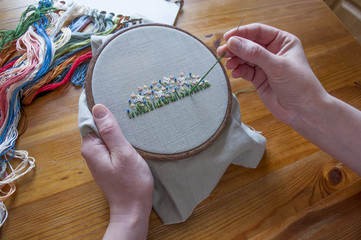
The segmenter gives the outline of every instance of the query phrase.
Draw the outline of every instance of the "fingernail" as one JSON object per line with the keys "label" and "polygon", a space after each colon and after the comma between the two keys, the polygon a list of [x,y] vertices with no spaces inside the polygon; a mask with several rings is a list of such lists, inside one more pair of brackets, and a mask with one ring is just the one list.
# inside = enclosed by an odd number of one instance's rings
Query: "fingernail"
{"label": "fingernail", "polygon": [[93,114],[95,118],[100,119],[104,118],[107,114],[107,110],[104,105],[102,105],[98,104],[100,105],[95,105],[93,108]]}
{"label": "fingernail", "polygon": [[242,43],[241,42],[238,38],[234,37],[231,37],[229,40],[229,46],[230,50],[236,51],[240,51],[242,47]]}

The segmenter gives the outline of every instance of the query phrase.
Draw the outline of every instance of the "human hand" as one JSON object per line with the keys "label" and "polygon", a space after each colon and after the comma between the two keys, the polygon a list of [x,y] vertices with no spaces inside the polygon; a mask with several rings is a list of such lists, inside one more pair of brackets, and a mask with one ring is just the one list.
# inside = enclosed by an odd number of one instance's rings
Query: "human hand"
{"label": "human hand", "polygon": [[89,135],[83,138],[81,151],[96,182],[104,193],[108,200],[110,208],[110,223],[104,238],[131,239],[146,239],[149,217],[152,206],[153,180],[150,170],[147,164],[141,156],[136,151],[124,137],[120,128],[114,117],[104,105],[95,105],[93,108],[94,121],[102,138],[101,140],[96,134]]}
{"label": "human hand", "polygon": [[298,116],[306,109],[314,104],[324,101],[328,95],[312,71],[307,60],[300,41],[297,37],[291,34],[263,24],[249,24],[251,25],[241,26],[237,29],[233,29],[226,33],[224,37],[227,43],[216,50],[219,55],[226,51],[225,57],[229,58],[226,63],[226,67],[232,70],[232,75],[235,79],[240,77],[252,82],[257,90],[257,92],[265,105],[272,113],[276,117],[284,123],[291,125]]}

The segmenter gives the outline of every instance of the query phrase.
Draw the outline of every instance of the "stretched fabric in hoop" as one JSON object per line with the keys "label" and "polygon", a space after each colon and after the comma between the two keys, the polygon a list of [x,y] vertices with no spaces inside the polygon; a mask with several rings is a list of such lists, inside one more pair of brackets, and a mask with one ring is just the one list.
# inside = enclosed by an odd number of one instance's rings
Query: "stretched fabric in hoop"
{"label": "stretched fabric in hoop", "polygon": [[[210,146],[197,154],[178,161],[173,161],[163,162],[150,160],[146,160],[153,174],[155,186],[153,198],[153,207],[164,224],[171,224],[185,221],[191,214],[194,208],[204,199],[208,196],[217,184],[227,168],[232,163],[241,166],[255,168],[258,164],[262,157],[265,149],[265,138],[261,135],[252,130],[241,122],[240,108],[236,96],[231,96],[232,102],[228,122],[219,136]],[[87,103],[86,94],[84,90],[79,100],[79,127],[82,137],[93,131],[98,132],[95,125]],[[97,37],[92,39],[93,54],[101,44],[105,39]],[[121,126],[124,131],[128,126]],[[118,110],[123,113],[123,108]],[[208,90],[215,86],[213,84]],[[136,119],[130,119],[131,122]]]}
{"label": "stretched fabric in hoop", "polygon": [[[191,156],[203,150],[212,144],[225,126],[229,116],[231,106],[231,94],[229,81],[221,64],[217,64],[207,76],[205,80],[209,81],[210,87],[198,91],[196,90],[189,96],[182,97],[183,91],[179,90],[186,85],[177,86],[176,83],[180,83],[182,77],[178,76],[182,71],[186,75],[204,75],[217,60],[217,56],[205,45],[195,37],[184,31],[171,26],[155,24],[139,25],[118,33],[101,46],[92,59],[89,65],[85,86],[88,104],[91,108],[94,104],[101,103],[108,107],[121,126],[126,126],[123,131],[124,135],[143,157],[154,160],[175,160]],[[152,105],[157,109],[130,119],[126,109],[132,109],[132,101],[150,106]],[[176,94],[171,92],[178,88],[178,100],[167,104]],[[171,79],[169,85],[162,79],[176,76],[179,80]],[[146,94],[152,84],[154,93]],[[196,82],[197,77],[193,77],[192,86]],[[145,106],[142,110],[140,105],[138,111],[146,111]],[[167,105],[158,108],[156,104]],[[162,95],[170,95],[170,99]],[[151,97],[159,98],[153,101]],[[192,80],[188,80],[187,85]]]}

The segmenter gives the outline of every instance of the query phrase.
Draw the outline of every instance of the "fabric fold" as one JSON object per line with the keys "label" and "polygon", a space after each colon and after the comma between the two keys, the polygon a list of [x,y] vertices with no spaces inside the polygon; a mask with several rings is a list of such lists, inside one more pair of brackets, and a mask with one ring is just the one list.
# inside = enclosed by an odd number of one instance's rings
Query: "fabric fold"
{"label": "fabric fold", "polygon": [[[216,141],[208,148],[196,155],[182,160],[165,162],[146,160],[152,172],[155,184],[153,200],[153,207],[164,224],[172,224],[185,221],[192,213],[195,207],[210,194],[217,184],[227,168],[231,163],[246,167],[256,168],[262,157],[265,149],[266,141],[264,137],[241,122],[239,104],[237,99],[233,94],[231,115],[226,127]],[[79,128],[82,136],[85,136],[93,131],[98,132],[93,120],[91,113],[87,105],[85,91],[83,91],[79,100]]]}

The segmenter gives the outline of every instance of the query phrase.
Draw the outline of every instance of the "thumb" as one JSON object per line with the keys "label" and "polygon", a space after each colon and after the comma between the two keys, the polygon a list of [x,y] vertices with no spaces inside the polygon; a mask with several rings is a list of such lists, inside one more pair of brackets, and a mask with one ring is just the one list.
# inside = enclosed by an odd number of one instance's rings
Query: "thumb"
{"label": "thumb", "polygon": [[260,45],[254,42],[244,38],[232,36],[227,42],[227,46],[229,50],[235,55],[247,62],[257,65],[261,68],[266,72],[271,71],[274,65],[277,60],[277,56],[270,52]]}
{"label": "thumb", "polygon": [[92,112],[94,117],[94,121],[97,127],[101,137],[105,145],[106,145],[110,152],[117,152],[122,151],[123,147],[127,147],[130,145],[125,138],[117,121],[111,112],[103,105],[98,104],[93,107]]}

